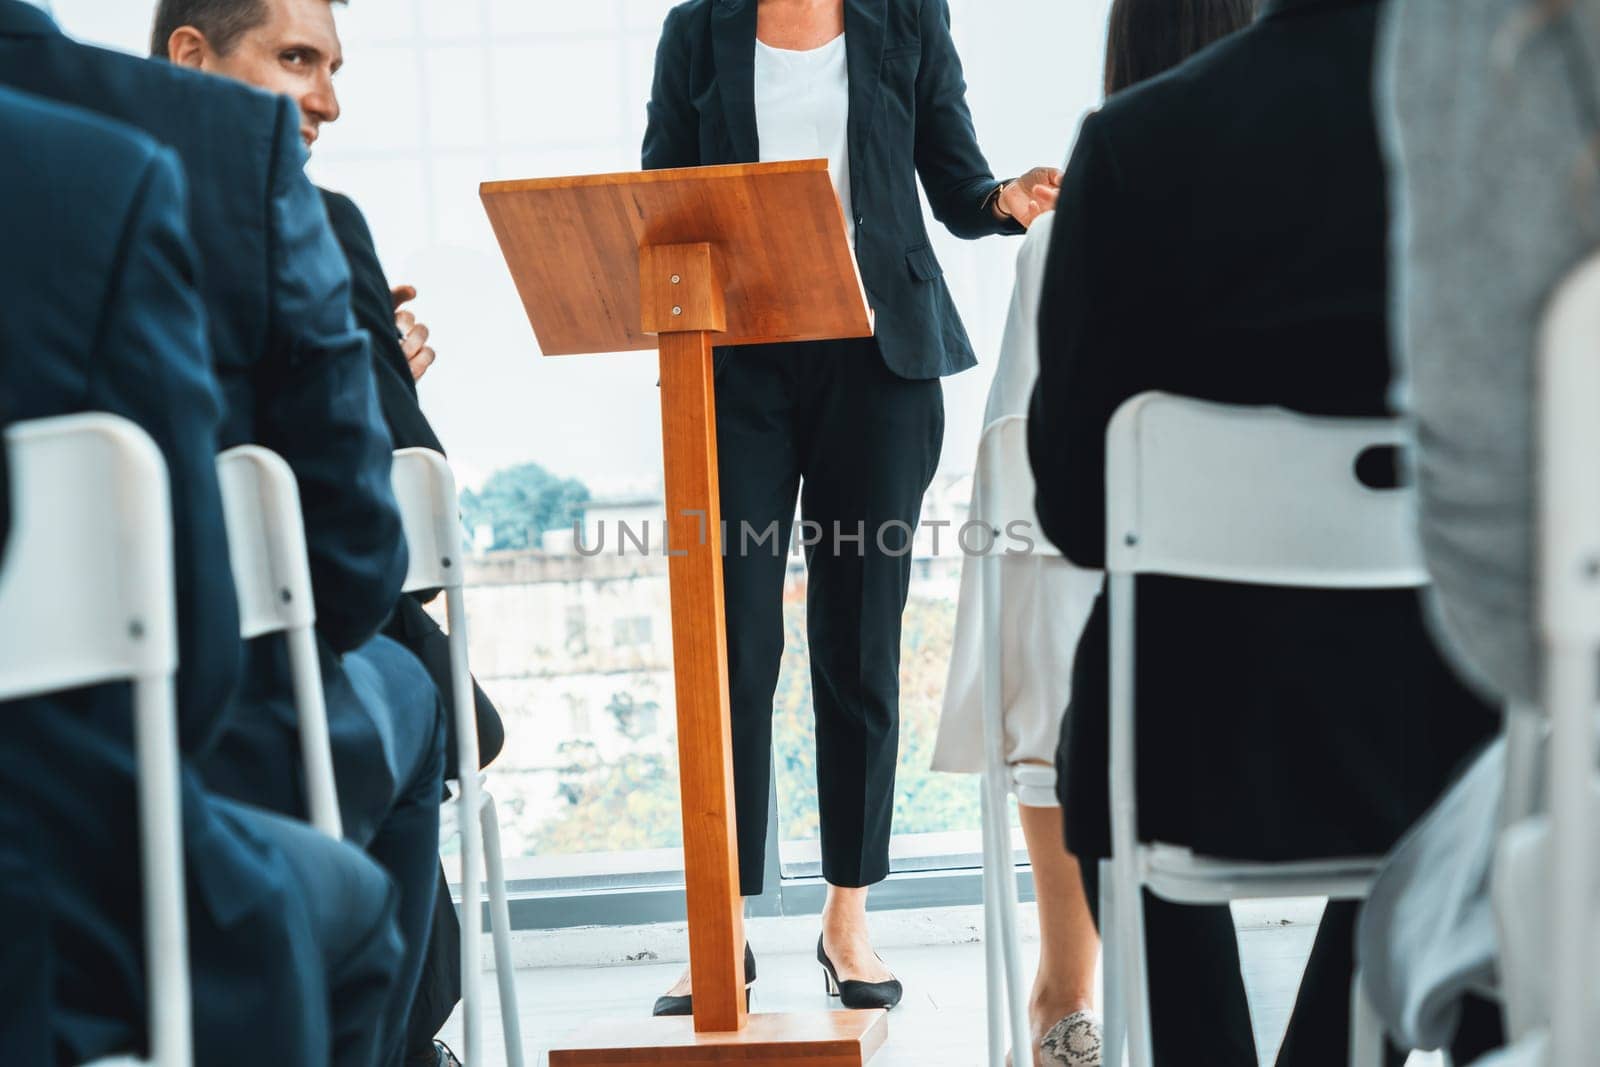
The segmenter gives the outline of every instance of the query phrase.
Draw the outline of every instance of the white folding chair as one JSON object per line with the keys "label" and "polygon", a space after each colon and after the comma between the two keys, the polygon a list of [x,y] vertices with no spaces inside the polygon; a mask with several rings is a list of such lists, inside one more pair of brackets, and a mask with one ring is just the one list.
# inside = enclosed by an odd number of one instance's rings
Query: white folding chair
{"label": "white folding chair", "polygon": [[164,461],[154,442],[132,422],[106,414],[85,414],[20,423],[6,432],[16,496],[15,526],[0,580],[0,702],[119,681],[131,681],[137,758],[151,1067],[190,1067],[193,1058],[174,676],[178,666],[169,485]]}
{"label": "white folding chair", "polygon": [[1553,944],[1549,944],[1551,1064],[1591,1063],[1599,1034],[1594,1006],[1600,984],[1595,909],[1597,847],[1591,806],[1596,786],[1597,663],[1600,659],[1600,487],[1595,478],[1595,457],[1600,454],[1600,423],[1595,419],[1592,402],[1600,393],[1600,260],[1597,256],[1578,268],[1561,287],[1548,308],[1541,339],[1538,409],[1539,478],[1538,557],[1539,620],[1545,661],[1544,696],[1551,732],[1548,793],[1551,831],[1551,863],[1544,902],[1552,917]]}
{"label": "white folding chair", "polygon": [[463,1062],[474,1063],[481,1059],[481,871],[487,858],[492,933],[508,1067],[524,1067],[511,948],[509,910],[495,804],[480,770],[474,693],[469,667],[460,524],[454,477],[442,454],[413,447],[395,452],[392,480],[408,543],[410,561],[404,592],[441,589],[445,593],[458,759],[458,793],[441,807],[441,839],[459,834],[462,844],[462,966],[464,1025]]}
{"label": "white folding chair", "polygon": [[[1057,807],[1054,767],[1008,763],[1005,750],[1002,550],[993,545],[979,558],[980,628],[982,635],[982,697],[984,752],[982,812],[989,1059],[991,1067],[1001,1067],[1005,1060],[1008,1034],[1018,1067],[1031,1063],[1032,1038],[1027,1016],[1028,987],[1024,983],[1018,927],[1018,884],[1008,815],[1010,797],[1033,807]],[[970,518],[987,524],[997,543],[1012,522],[1026,522],[1035,542],[1033,555],[1060,558],[1059,550],[1039,536],[1030,487],[1006,468],[1006,457],[1025,454],[1027,418],[1019,413],[998,417],[985,427],[979,443],[976,477],[976,513]]]}
{"label": "white folding chair", "polygon": [[[1110,595],[1111,769],[1112,859],[1102,867],[1102,915],[1109,987],[1114,976],[1122,994],[1115,1018],[1107,1010],[1107,1064],[1119,1064],[1124,1035],[1133,1067],[1151,1067],[1152,1059],[1145,949],[1143,889],[1176,903],[1217,905],[1235,900],[1322,896],[1337,900],[1364,899],[1378,868],[1378,858],[1338,858],[1285,863],[1237,862],[1196,855],[1185,847],[1139,841],[1135,754],[1135,575],[1157,574],[1236,583],[1312,588],[1383,589],[1422,587],[1428,580],[1417,539],[1412,491],[1369,489],[1356,477],[1356,461],[1371,449],[1405,446],[1406,430],[1390,420],[1312,418],[1275,409],[1233,407],[1153,393],[1133,398],[1117,412],[1108,430],[1106,556]],[[1358,985],[1354,992],[1352,1064],[1380,1064],[1383,1049]]]}
{"label": "white folding chair", "polygon": [[222,453],[217,463],[243,640],[283,632],[287,643],[312,825],[336,839],[343,836],[315,630],[315,609],[298,487],[292,470],[282,458],[260,446],[246,445]]}

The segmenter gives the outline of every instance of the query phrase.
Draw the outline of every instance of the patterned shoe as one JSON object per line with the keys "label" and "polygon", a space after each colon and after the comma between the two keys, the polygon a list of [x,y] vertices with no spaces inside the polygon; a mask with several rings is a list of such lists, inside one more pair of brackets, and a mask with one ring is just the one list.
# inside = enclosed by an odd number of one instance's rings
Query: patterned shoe
{"label": "patterned shoe", "polygon": [[1101,1067],[1102,1034],[1099,1018],[1092,1013],[1079,1011],[1058,1022],[1040,1042],[1041,1062],[1047,1067]]}

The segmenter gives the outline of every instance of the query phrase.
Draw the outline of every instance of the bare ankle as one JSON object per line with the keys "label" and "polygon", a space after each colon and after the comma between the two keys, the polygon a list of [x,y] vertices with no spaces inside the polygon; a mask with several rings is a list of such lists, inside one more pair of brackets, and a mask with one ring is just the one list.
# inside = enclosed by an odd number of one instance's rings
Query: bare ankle
{"label": "bare ankle", "polygon": [[1093,1010],[1092,992],[1075,983],[1058,983],[1046,980],[1035,984],[1029,1002],[1029,1017],[1035,1028],[1043,1032],[1061,1020],[1079,1012],[1088,1012]]}

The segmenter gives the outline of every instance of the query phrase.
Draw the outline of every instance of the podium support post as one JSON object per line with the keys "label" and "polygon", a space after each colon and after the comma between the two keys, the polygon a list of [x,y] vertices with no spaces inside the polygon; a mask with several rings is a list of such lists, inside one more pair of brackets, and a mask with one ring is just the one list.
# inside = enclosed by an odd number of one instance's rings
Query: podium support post
{"label": "podium support post", "polygon": [[732,759],[726,743],[730,722],[711,337],[727,328],[723,292],[716,276],[713,249],[709,244],[644,247],[639,255],[644,332],[659,334],[666,508],[683,833],[696,1032],[735,1032],[747,1023],[743,948],[743,911],[738,879]]}

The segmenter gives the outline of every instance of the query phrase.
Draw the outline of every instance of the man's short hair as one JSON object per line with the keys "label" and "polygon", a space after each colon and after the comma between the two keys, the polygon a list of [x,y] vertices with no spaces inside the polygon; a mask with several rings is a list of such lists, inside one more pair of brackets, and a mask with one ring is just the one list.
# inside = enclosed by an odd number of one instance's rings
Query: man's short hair
{"label": "man's short hair", "polygon": [[[152,57],[166,59],[168,52],[168,42],[175,31],[184,26],[191,26],[200,31],[214,50],[226,56],[244,35],[264,23],[269,15],[267,0],[160,0],[156,13],[151,42]],[[347,0],[329,0],[340,4]]]}

